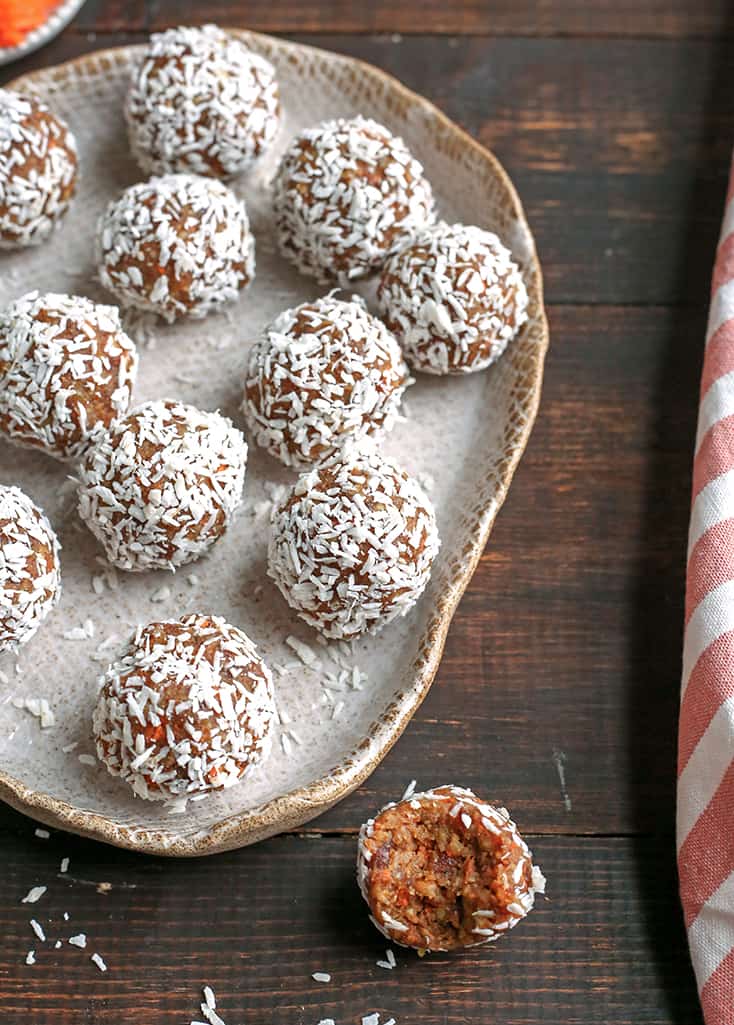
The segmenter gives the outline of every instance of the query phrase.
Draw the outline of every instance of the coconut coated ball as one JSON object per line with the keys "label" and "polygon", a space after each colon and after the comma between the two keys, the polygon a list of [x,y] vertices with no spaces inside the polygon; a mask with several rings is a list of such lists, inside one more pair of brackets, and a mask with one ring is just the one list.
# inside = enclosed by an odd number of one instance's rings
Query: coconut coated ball
{"label": "coconut coated ball", "polygon": [[31,639],[56,604],[60,595],[60,546],[51,525],[41,509],[17,487],[0,485],[0,652],[13,651]]}
{"label": "coconut coated ball", "polygon": [[377,301],[385,322],[398,339],[412,369],[434,374],[458,374],[482,370],[499,358],[527,320],[528,296],[520,269],[495,234],[473,226],[441,224],[425,230],[387,261],[379,281]]}
{"label": "coconut coated ball", "polygon": [[130,187],[108,206],[100,221],[97,239],[97,261],[100,280],[123,304],[154,313],[169,322],[181,317],[202,318],[212,309],[237,297],[239,290],[250,284],[255,274],[255,247],[244,202],[222,183],[214,179],[182,174],[155,177]]}
{"label": "coconut coated ball", "polygon": [[398,413],[402,395],[410,379],[399,345],[379,319],[370,314],[359,296],[345,301],[330,295],[279,314],[250,352],[243,407],[249,430],[255,441],[286,465],[304,468],[331,455],[346,440],[380,436],[392,428]]}
{"label": "coconut coated ball", "polygon": [[434,198],[420,163],[413,157],[403,141],[378,122],[360,117],[326,121],[297,135],[282,158],[272,189],[280,251],[303,273],[323,281],[335,280],[344,283],[366,276],[380,267],[391,252],[407,243],[416,232],[434,221]]}
{"label": "coconut coated ball", "polygon": [[416,480],[372,447],[347,446],[317,468],[301,476],[274,514],[268,553],[268,572],[290,606],[303,620],[327,637],[349,640],[368,631],[373,633],[412,608],[427,585],[439,544],[433,505]]}
{"label": "coconut coated ball", "polygon": [[109,561],[122,570],[174,569],[203,555],[225,532],[242,500],[247,453],[244,437],[226,417],[175,401],[163,400],[144,403],[118,422],[88,451],[79,469],[78,509],[82,519],[103,546]]}
{"label": "coconut coated ball", "polygon": [[361,828],[358,844],[357,879],[374,925],[391,941],[423,951],[448,950],[495,941],[525,917],[533,907],[536,893],[545,893],[545,880],[506,809],[481,801],[472,791],[454,786],[445,786],[404,797],[400,802],[389,804]]}
{"label": "coconut coated ball", "polygon": [[199,27],[178,27],[152,35],[146,52],[136,69],[127,97],[125,111],[131,150],[146,174],[186,172],[228,179],[247,170],[268,147],[278,132],[280,116],[279,94],[273,67],[268,61],[248,49],[243,42],[213,25]]}
{"label": "coconut coated ball", "polygon": [[110,666],[100,680],[100,691],[93,717],[93,731],[98,757],[112,775],[122,777],[140,798],[163,801],[218,791],[236,784],[261,762],[268,750],[275,713],[271,674],[247,634],[218,617],[194,614],[177,621],[155,622],[139,628],[121,658]]}
{"label": "coconut coated ball", "polygon": [[0,431],[16,443],[41,449],[60,459],[75,459],[118,417],[127,411],[137,370],[136,347],[123,330],[117,308],[94,303],[86,298],[61,294],[31,292],[12,303],[0,316]]}
{"label": "coconut coated ball", "polygon": [[40,243],[46,239],[69,206],[75,191],[77,180],[77,151],[74,137],[66,124],[37,99],[0,89],[0,249],[13,249]]}

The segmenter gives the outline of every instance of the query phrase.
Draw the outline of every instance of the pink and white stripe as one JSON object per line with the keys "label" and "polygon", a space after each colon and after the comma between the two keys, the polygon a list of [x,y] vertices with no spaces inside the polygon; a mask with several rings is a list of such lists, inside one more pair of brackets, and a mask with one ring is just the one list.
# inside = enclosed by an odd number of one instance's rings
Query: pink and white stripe
{"label": "pink and white stripe", "polygon": [[702,379],[693,476],[693,491],[687,567],[686,613],[679,736],[677,833],[680,888],[690,948],[707,1025],[731,1025],[734,1021],[734,173],[733,169],[714,273]]}

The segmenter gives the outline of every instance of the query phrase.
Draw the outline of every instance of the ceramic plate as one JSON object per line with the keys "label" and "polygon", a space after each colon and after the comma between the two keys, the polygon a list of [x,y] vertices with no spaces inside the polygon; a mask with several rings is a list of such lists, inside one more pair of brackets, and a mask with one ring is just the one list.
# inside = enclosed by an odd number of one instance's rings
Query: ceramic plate
{"label": "ceramic plate", "polygon": [[[491,370],[460,379],[421,377],[407,392],[404,416],[383,447],[426,484],[436,506],[442,546],[427,592],[409,616],[347,650],[318,644],[315,634],[292,614],[264,572],[271,500],[294,476],[251,445],[243,509],[235,525],[207,558],[178,572],[106,576],[100,549],[76,517],[72,471],[45,456],[0,444],[0,481],[18,483],[46,510],[61,538],[64,591],[59,606],[17,658],[3,657],[0,709],[0,797],[42,822],[129,848],[165,855],[200,855],[241,846],[305,822],[330,807],[366,778],[398,738],[428,690],[437,668],[450,620],[476,566],[529,435],[538,404],[547,339],[540,272],[531,235],[515,191],[496,159],[427,102],[375,68],[335,54],[244,32],[242,39],[276,64],[286,116],[276,146],[252,177],[234,186],[246,199],[257,241],[257,278],[253,287],[224,313],[172,328],[129,316],[126,322],[142,353],[136,400],[167,396],[225,412],[238,423],[242,374],[250,342],[277,312],[325,291],[287,265],[275,251],[267,187],[280,154],[295,132],[326,117],[361,113],[376,118],[404,137],[434,184],[442,217],[495,229],[522,266],[530,295],[529,323]],[[139,800],[94,761],[90,725],[97,676],[137,623],[198,610],[222,615],[250,633],[268,662],[282,667],[275,680],[282,720],[268,761],[242,784],[181,810]],[[0,257],[0,304],[32,289],[72,292],[109,302],[96,281],[92,259],[95,221],[108,200],[142,176],[128,153],[122,113],[123,98],[137,47],[97,53],[20,79],[12,87],[36,93],[69,122],[79,143],[82,177],[79,195],[58,232],[43,247]],[[46,698],[56,721],[47,728],[19,703]],[[309,646],[315,655],[306,666],[286,640],[290,637]],[[86,622],[89,636],[71,640]]]}

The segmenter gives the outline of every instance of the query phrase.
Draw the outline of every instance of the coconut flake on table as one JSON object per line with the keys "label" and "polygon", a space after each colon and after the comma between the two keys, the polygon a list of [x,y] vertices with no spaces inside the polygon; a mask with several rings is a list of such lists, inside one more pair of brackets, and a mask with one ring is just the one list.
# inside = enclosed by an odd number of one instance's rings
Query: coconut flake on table
{"label": "coconut flake on table", "polygon": [[24,904],[37,903],[47,890],[47,886],[39,885],[41,886],[32,887],[28,894],[20,902]]}
{"label": "coconut flake on table", "polygon": [[90,959],[97,967],[103,973],[107,971],[108,969],[107,965],[103,959],[99,954],[95,952],[91,955]]}
{"label": "coconut flake on table", "polygon": [[327,983],[331,982],[331,974],[324,972],[317,972],[312,972],[312,978],[316,981],[320,983]]}
{"label": "coconut flake on table", "polygon": [[38,939],[42,942],[46,942],[46,937],[43,928],[40,924],[36,919],[31,919],[29,923],[34,933]]}
{"label": "coconut flake on table", "polygon": [[79,933],[69,938],[68,943],[72,945],[81,949],[85,949],[87,945],[87,938],[85,933]]}

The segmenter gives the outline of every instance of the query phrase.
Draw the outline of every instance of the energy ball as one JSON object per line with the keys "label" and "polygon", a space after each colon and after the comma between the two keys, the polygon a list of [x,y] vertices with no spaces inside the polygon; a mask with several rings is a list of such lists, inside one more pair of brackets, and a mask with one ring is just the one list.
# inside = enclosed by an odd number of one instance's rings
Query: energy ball
{"label": "energy ball", "polygon": [[528,295],[519,268],[495,234],[473,226],[439,224],[423,231],[410,243],[387,261],[379,282],[377,298],[384,320],[401,344],[409,365],[416,370],[434,374],[458,374],[482,370],[499,358],[527,320]]}
{"label": "energy ball", "polygon": [[191,175],[176,174],[156,177],[130,187],[108,206],[100,221],[97,239],[97,259],[100,281],[124,304],[154,313],[170,323],[180,317],[201,318],[218,305],[235,299],[239,291],[253,281],[255,270],[255,247],[244,202],[218,180]]}
{"label": "energy ball", "polygon": [[303,468],[330,456],[346,438],[378,437],[391,429],[398,413],[402,395],[410,380],[400,347],[379,319],[369,313],[359,296],[345,302],[330,295],[281,313],[251,350],[243,406],[248,426],[257,443],[286,465]]}
{"label": "energy ball", "polygon": [[87,452],[79,470],[78,508],[81,518],[104,547],[108,559],[118,568],[130,571],[173,569],[200,557],[224,534],[242,500],[247,453],[247,446],[242,435],[226,417],[171,400],[149,401],[114,423],[108,432]]}
{"label": "energy ball", "polygon": [[93,716],[93,731],[98,757],[112,775],[122,777],[140,798],[163,801],[221,790],[238,782],[267,755],[275,712],[271,675],[248,635],[218,617],[193,614],[176,621],[155,622],[139,628],[124,654],[101,676],[99,697]]}
{"label": "energy ball", "polygon": [[74,137],[66,124],[37,99],[0,89],[0,249],[13,249],[40,243],[46,239],[71,202],[77,184],[77,151]]}
{"label": "energy ball", "polygon": [[0,485],[0,652],[13,651],[31,639],[43,621],[57,603],[60,593],[60,547],[54,531],[44,513],[17,487]]}
{"label": "energy ball", "polygon": [[335,280],[345,283],[376,271],[390,253],[407,243],[416,232],[434,221],[434,201],[431,186],[424,176],[421,164],[412,156],[403,141],[378,122],[361,117],[326,121],[297,135],[283,157],[275,177],[273,199],[280,250],[303,273],[324,281]]}
{"label": "energy ball", "polygon": [[146,173],[187,172],[228,179],[247,169],[266,150],[278,131],[280,116],[279,94],[272,64],[251,51],[240,41],[212,24],[200,28],[180,27],[152,35],[148,49],[137,69],[127,96],[125,112],[131,148],[136,159]]}
{"label": "energy ball", "polygon": [[42,449],[60,459],[75,459],[118,417],[127,411],[137,368],[136,347],[122,329],[118,308],[96,304],[86,298],[58,294],[31,292],[12,303],[0,316],[0,431],[16,443]]}
{"label": "energy ball", "polygon": [[433,506],[417,482],[393,462],[366,445],[359,449],[347,446],[317,468],[301,476],[274,514],[268,553],[268,572],[288,603],[302,619],[326,637],[350,640],[368,631],[374,633],[396,617],[408,613],[426,587],[439,544]]}
{"label": "energy ball", "polygon": [[531,854],[506,810],[482,802],[469,790],[451,786],[442,786],[388,805],[361,828],[358,844],[357,878],[374,925],[393,942],[425,951],[449,950],[494,941],[528,914],[533,907],[535,894],[545,892],[545,880],[540,870],[532,865]]}

